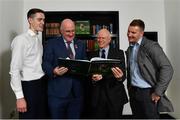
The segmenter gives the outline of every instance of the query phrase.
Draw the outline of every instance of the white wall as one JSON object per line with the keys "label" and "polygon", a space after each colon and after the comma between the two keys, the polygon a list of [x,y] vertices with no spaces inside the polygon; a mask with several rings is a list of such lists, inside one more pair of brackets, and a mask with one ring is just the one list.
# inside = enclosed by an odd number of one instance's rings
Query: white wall
{"label": "white wall", "polygon": [[169,87],[168,91],[168,95],[171,99],[172,101],[174,106],[175,112],[171,113],[175,118],[179,118],[180,120],[180,107],[179,100],[180,102],[180,97],[179,93],[180,89],[179,84],[180,86],[180,73],[179,75],[180,67],[180,53],[179,55],[180,47],[180,39],[179,41],[180,35],[180,13],[179,15],[180,7],[180,1],[178,0],[165,0],[165,11],[166,29],[166,33],[167,41],[166,39],[167,47],[167,52],[172,63],[174,68],[174,74],[173,79],[170,86]]}
{"label": "white wall", "polygon": [[[119,24],[120,32],[120,48],[124,50],[128,47],[128,43],[126,35],[127,31],[128,24],[133,20],[131,19],[138,18],[143,19],[146,25],[146,30],[149,31],[158,31],[159,36],[159,43],[164,47],[162,48],[166,49],[165,34],[165,30],[164,9],[164,1],[162,0],[110,0],[37,0],[27,0],[29,1],[24,1],[24,11],[23,16],[25,16],[27,11],[31,8],[33,7],[37,7],[42,9],[46,11],[119,11],[119,20],[120,26]],[[124,110],[124,114],[131,114],[131,110],[130,109],[129,104],[127,104]],[[24,29],[27,29],[27,23],[25,19],[24,20]]]}
{"label": "white wall", "polygon": [[22,26],[23,22],[22,17],[23,5],[23,2],[20,0],[1,0],[0,5],[1,3],[0,10],[1,11],[0,14],[1,18],[0,25],[1,23],[0,32],[1,33],[0,40],[0,51],[1,67],[0,65],[1,71],[0,78],[1,90],[2,94],[0,94],[1,98],[0,109],[2,109],[2,113],[1,111],[0,116],[2,118],[9,118],[10,115],[9,115],[11,111],[15,108],[15,99],[14,94],[13,94],[11,89],[10,88],[9,82],[10,78],[9,73],[10,55],[10,44],[14,36],[22,32]]}

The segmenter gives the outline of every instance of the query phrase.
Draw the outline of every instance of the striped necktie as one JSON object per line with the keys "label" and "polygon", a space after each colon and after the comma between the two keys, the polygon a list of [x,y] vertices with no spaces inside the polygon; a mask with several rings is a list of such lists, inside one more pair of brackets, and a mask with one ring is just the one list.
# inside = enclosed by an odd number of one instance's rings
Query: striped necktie
{"label": "striped necktie", "polygon": [[70,45],[72,42],[67,42],[67,49],[68,55],[70,59],[74,59],[74,56],[71,48]]}

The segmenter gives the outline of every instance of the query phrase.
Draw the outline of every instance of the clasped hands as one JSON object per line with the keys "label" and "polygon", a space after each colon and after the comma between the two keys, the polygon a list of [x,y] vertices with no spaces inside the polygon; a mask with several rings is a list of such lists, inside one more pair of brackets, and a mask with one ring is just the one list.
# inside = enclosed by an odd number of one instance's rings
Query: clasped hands
{"label": "clasped hands", "polygon": [[[122,70],[118,67],[114,67],[112,68],[111,69],[113,74],[116,79],[118,80],[122,78],[123,74]],[[103,76],[100,74],[93,74],[92,76],[92,80],[95,81],[97,81],[102,80]]]}

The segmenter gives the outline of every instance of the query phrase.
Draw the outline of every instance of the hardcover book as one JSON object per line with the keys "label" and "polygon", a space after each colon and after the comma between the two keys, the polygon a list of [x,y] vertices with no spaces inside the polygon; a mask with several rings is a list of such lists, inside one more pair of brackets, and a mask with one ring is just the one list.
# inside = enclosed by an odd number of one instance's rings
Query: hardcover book
{"label": "hardcover book", "polygon": [[90,22],[88,21],[77,21],[75,22],[76,28],[76,34],[90,34]]}
{"label": "hardcover book", "polygon": [[73,74],[79,75],[83,75],[87,76],[85,75],[96,74],[101,74],[106,76],[107,75],[112,74],[111,68],[114,67],[121,66],[122,62],[120,60],[116,59],[105,59],[97,57],[93,58],[90,61],[86,60],[79,60],[75,59],[77,60],[72,59],[60,58],[58,60],[60,68],[61,67],[67,67],[68,69],[68,73]]}

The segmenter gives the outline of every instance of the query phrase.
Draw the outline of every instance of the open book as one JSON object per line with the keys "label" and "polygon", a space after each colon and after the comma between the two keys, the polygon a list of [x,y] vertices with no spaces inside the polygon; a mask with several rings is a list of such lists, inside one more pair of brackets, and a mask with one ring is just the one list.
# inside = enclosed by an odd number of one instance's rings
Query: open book
{"label": "open book", "polygon": [[61,67],[66,67],[70,70],[68,72],[71,74],[83,75],[96,74],[100,74],[105,75],[112,74],[111,68],[113,67],[120,66],[121,66],[122,62],[120,60],[116,59],[105,59],[97,57],[95,57],[90,60],[91,61],[85,60],[81,60],[75,59],[77,60],[72,59],[60,58],[58,60],[60,68]]}

